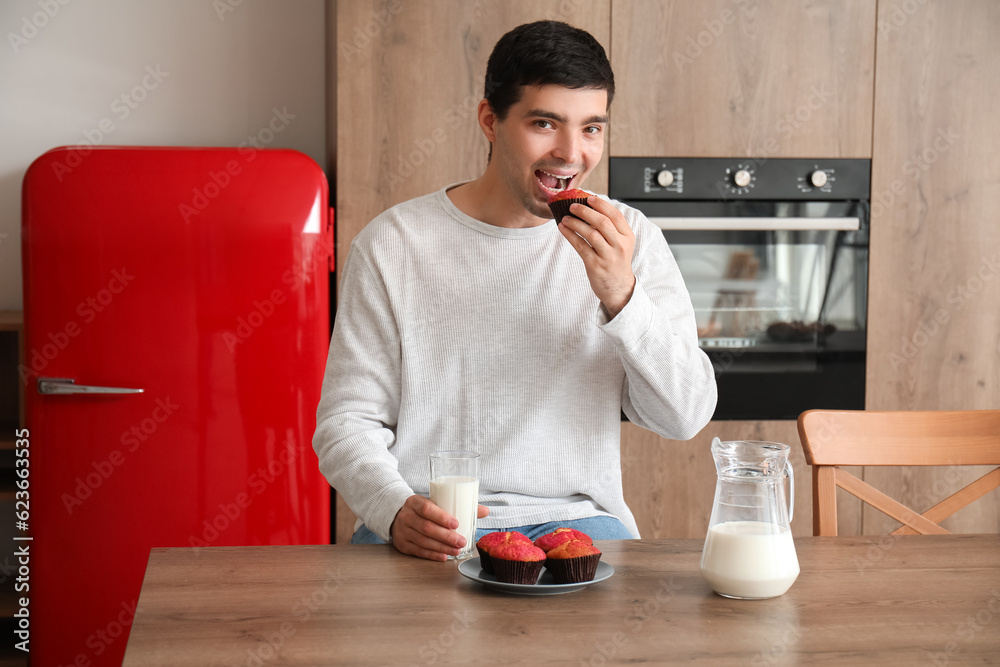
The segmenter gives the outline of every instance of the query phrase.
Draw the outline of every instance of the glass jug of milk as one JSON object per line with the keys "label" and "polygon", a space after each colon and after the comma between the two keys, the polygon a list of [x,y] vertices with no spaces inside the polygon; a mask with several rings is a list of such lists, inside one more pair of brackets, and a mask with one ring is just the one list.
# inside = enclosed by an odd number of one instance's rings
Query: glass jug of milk
{"label": "glass jug of milk", "polygon": [[[794,475],[788,459],[790,447],[786,444],[752,441],[724,441],[714,437],[712,448],[718,474],[714,503],[701,562],[701,572],[716,593],[726,597],[741,599],[758,599],[775,597],[784,594],[796,579],[800,571],[790,529],[790,522],[794,507]],[[784,481],[787,474],[790,483],[788,509],[786,513]]]}

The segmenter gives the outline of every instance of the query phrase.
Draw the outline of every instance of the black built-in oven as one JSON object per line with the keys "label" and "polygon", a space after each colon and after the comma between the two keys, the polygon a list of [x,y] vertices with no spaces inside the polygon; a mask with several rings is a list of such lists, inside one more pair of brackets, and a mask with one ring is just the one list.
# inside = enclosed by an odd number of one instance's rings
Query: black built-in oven
{"label": "black built-in oven", "polygon": [[870,161],[861,159],[783,159],[647,158],[611,157],[609,195],[640,210],[663,230],[688,288],[696,314],[700,347],[708,354],[716,370],[719,396],[715,419],[793,419],[806,409],[864,409],[870,181]]}

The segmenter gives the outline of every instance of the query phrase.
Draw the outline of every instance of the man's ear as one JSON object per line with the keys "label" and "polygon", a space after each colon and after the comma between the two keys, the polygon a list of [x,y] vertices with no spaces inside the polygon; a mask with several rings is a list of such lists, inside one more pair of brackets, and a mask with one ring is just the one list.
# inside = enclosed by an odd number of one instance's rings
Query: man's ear
{"label": "man's ear", "polygon": [[496,126],[498,120],[487,99],[484,98],[479,102],[477,111],[478,115],[478,120],[480,127],[488,141],[492,144],[495,142],[496,134]]}

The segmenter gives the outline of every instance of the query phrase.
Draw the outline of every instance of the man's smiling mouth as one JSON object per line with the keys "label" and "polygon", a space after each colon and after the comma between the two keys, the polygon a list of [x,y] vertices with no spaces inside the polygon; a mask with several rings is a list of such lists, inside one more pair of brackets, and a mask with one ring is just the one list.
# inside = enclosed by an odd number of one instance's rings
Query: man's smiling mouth
{"label": "man's smiling mouth", "polygon": [[567,174],[562,174],[552,173],[539,169],[534,172],[535,176],[542,188],[550,194],[555,194],[567,189],[572,181],[577,175],[577,173]]}

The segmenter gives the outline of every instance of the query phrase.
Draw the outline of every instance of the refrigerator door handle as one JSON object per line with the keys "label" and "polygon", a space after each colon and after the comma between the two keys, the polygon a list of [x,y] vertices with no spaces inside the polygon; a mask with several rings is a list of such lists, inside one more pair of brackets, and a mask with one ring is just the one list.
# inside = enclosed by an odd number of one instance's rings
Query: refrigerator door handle
{"label": "refrigerator door handle", "polygon": [[39,394],[59,395],[76,394],[129,394],[144,393],[144,388],[130,388],[99,386],[75,385],[75,379],[69,378],[38,378],[37,385]]}

